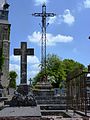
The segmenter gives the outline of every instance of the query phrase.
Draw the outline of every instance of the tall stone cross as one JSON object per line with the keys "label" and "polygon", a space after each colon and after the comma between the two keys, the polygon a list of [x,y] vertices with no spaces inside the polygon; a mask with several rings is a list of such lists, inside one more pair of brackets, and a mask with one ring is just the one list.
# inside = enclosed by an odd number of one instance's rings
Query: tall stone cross
{"label": "tall stone cross", "polygon": [[27,49],[27,42],[21,42],[21,49],[14,49],[14,55],[20,55],[21,57],[21,79],[20,83],[23,84],[27,84],[27,55],[34,55],[34,49],[33,48]]}

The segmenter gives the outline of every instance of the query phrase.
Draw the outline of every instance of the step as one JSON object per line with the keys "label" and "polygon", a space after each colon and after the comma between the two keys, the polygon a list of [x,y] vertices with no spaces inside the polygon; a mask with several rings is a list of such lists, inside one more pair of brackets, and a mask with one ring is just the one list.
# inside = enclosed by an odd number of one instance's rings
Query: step
{"label": "step", "polygon": [[49,104],[45,105],[47,104],[43,105],[44,104],[40,105],[40,109],[43,110],[65,110],[66,108],[66,104]]}
{"label": "step", "polygon": [[65,113],[65,110],[41,110],[41,115],[44,116],[62,116],[66,118],[70,118],[70,116]]}
{"label": "step", "polygon": [[57,101],[53,100],[36,100],[37,102],[37,104],[66,104],[66,102],[65,101],[61,101],[57,100],[59,101],[55,100]]}

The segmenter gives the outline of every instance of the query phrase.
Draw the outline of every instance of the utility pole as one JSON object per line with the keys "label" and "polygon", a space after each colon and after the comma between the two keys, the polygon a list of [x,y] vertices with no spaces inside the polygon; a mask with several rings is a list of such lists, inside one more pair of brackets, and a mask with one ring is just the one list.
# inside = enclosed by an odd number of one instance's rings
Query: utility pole
{"label": "utility pole", "polygon": [[41,26],[42,30],[42,34],[41,39],[42,37],[41,42],[41,72],[45,71],[44,79],[43,77],[42,80],[47,80],[46,69],[46,25],[47,27],[46,22],[46,18],[49,17],[53,17],[57,15],[53,13],[46,13],[46,7],[45,2],[42,6],[42,13],[36,13],[32,14],[33,16],[38,17],[42,17],[42,28]]}

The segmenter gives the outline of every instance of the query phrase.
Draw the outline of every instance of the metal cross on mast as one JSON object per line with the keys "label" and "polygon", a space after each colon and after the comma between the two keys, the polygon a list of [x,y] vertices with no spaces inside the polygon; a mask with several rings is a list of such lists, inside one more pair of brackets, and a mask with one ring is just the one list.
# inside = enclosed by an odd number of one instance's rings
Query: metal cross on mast
{"label": "metal cross on mast", "polygon": [[45,69],[45,77],[46,75],[45,79],[47,77],[46,74],[46,25],[47,27],[46,22],[46,18],[49,17],[53,17],[57,14],[51,13],[46,13],[46,7],[45,2],[42,6],[42,13],[36,13],[32,14],[33,16],[38,17],[42,17],[42,28],[41,26],[42,30],[42,35],[41,39],[42,37],[41,42],[41,71],[44,71]]}

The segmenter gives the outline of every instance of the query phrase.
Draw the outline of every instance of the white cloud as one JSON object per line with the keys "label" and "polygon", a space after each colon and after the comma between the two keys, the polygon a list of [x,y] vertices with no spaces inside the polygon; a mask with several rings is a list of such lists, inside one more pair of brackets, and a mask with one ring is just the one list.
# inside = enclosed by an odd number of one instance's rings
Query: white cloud
{"label": "white cloud", "polygon": [[[72,36],[68,36],[59,34],[55,36],[53,34],[47,33],[47,46],[51,46],[56,45],[56,44],[61,42],[65,43],[73,41],[73,37]],[[29,34],[28,38],[30,42],[37,43],[39,45],[40,45],[41,39],[40,40],[41,36],[41,33],[39,32],[35,32],[30,36]]]}
{"label": "white cloud", "polygon": [[17,74],[20,70],[20,66],[16,64],[10,64],[9,67],[11,72],[13,70],[17,72]]}
{"label": "white cloud", "polygon": [[12,62],[16,62],[20,61],[20,56],[16,56],[12,55],[10,57],[10,61]]}
{"label": "white cloud", "polygon": [[[30,64],[35,64],[40,63],[39,59],[35,56],[27,56],[27,63]],[[10,61],[14,63],[20,63],[20,56],[16,56],[12,55],[10,57]]]}
{"label": "white cloud", "polygon": [[30,83],[28,80],[31,78],[33,78],[39,73],[40,69],[39,64],[33,64],[35,65],[31,65],[28,67],[27,74],[27,82]]}
{"label": "white cloud", "polygon": [[35,64],[31,66],[33,70],[38,71],[40,71],[40,64]]}
{"label": "white cloud", "polygon": [[84,7],[86,8],[90,8],[90,0],[84,0],[83,4],[84,2]]}
{"label": "white cloud", "polygon": [[50,1],[48,0],[35,0],[35,4],[36,6],[41,5],[44,3],[48,3]]}
{"label": "white cloud", "polygon": [[64,12],[63,17],[62,15],[63,19],[63,22],[69,24],[67,25],[72,25],[75,21],[75,19],[73,15],[71,13],[69,9],[66,9]]}
{"label": "white cloud", "polygon": [[78,4],[78,10],[80,11],[86,8],[90,8],[90,0],[83,0],[82,2]]}
{"label": "white cloud", "polygon": [[69,25],[72,25],[75,21],[75,17],[74,17],[69,9],[66,9],[62,15],[60,15],[52,17],[49,18],[48,23],[53,24],[53,23],[58,24],[65,23]]}
{"label": "white cloud", "polygon": [[36,64],[40,63],[39,59],[35,56],[28,56],[27,59],[28,64]]}
{"label": "white cloud", "polygon": [[37,69],[37,71],[35,70],[31,71],[30,70],[31,78],[32,78],[36,76],[39,72]]}

